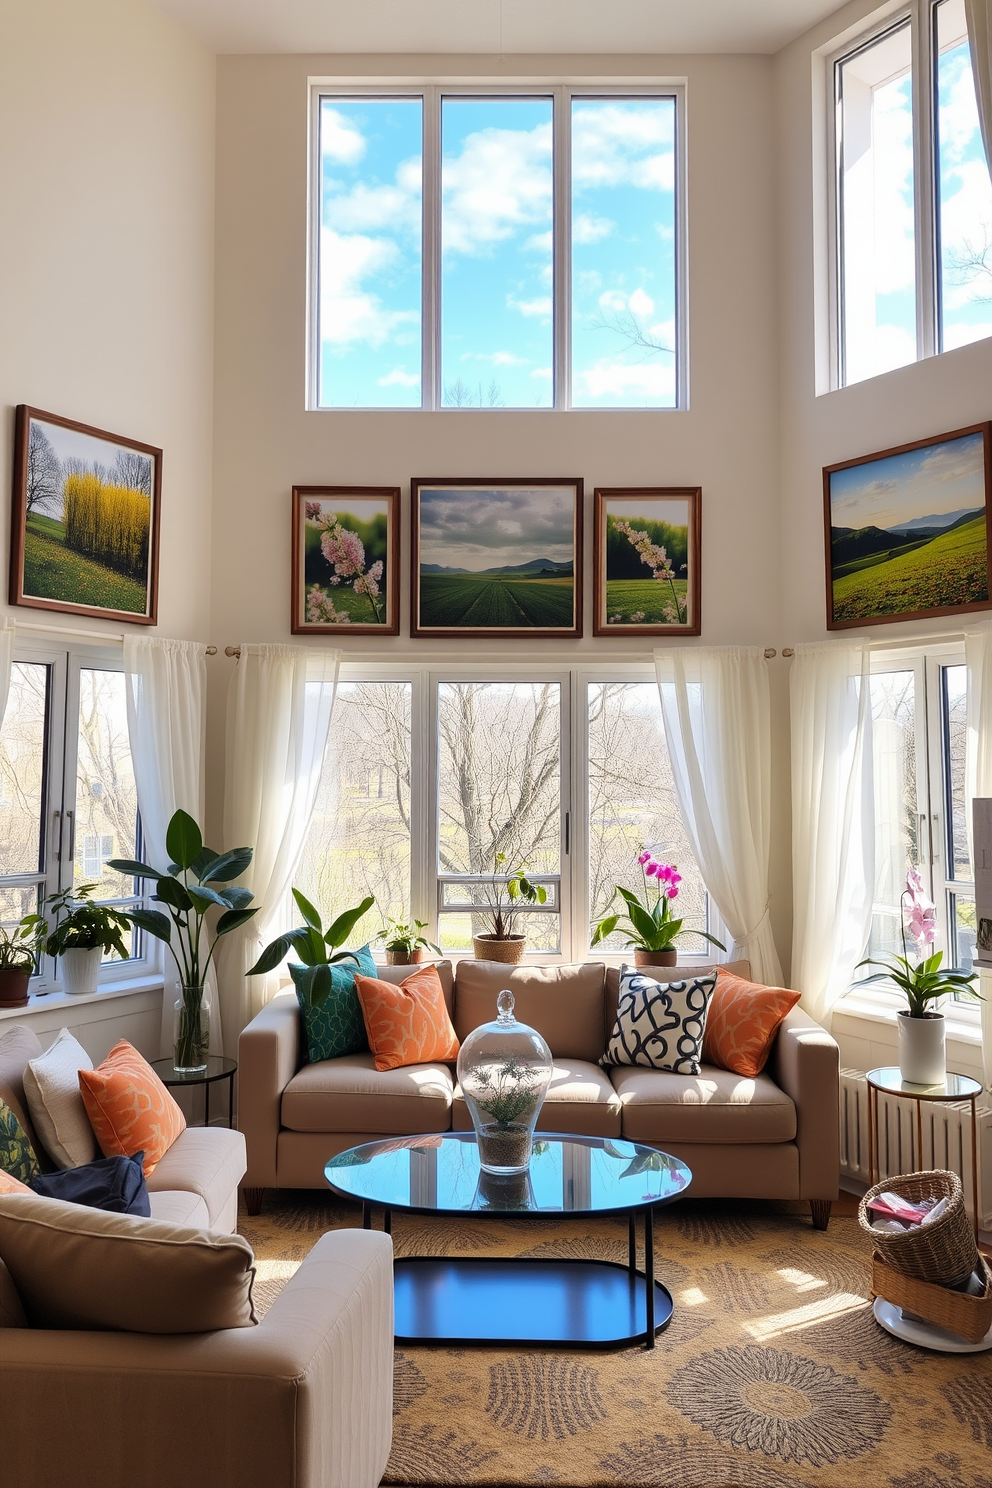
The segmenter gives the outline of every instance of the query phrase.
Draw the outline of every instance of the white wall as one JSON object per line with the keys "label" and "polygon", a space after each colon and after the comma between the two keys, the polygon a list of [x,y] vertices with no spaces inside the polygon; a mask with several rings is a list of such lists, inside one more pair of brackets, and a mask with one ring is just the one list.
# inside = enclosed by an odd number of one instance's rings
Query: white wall
{"label": "white wall", "polygon": [[[176,636],[204,636],[209,619],[213,308],[214,57],[160,13],[138,0],[3,0],[0,4],[0,189],[4,226],[0,239],[0,433],[2,565],[5,574],[14,407],[23,402],[164,448],[159,633]],[[13,617],[37,623],[44,613],[20,608]]]}

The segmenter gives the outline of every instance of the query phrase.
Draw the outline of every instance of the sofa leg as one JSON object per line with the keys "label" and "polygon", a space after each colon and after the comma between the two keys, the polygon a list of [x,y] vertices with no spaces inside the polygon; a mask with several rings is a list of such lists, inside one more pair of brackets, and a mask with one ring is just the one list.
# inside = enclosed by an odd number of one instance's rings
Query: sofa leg
{"label": "sofa leg", "polygon": [[828,1227],[832,1206],[832,1200],[811,1199],[810,1204],[813,1228],[824,1232]]}
{"label": "sofa leg", "polygon": [[253,1217],[261,1213],[264,1191],[263,1187],[249,1187],[245,1186],[242,1190],[248,1215]]}

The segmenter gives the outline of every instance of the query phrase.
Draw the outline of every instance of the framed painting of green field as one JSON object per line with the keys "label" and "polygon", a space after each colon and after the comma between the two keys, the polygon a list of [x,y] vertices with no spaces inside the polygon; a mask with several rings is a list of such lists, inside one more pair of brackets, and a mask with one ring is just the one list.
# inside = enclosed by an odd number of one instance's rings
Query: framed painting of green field
{"label": "framed painting of green field", "polygon": [[297,634],[327,634],[332,633],[392,635],[399,634],[399,488],[350,486],[294,486],[292,494],[293,522],[292,553],[292,633]]}
{"label": "framed painting of green field", "polygon": [[823,468],[827,607],[827,628],[832,630],[971,612],[992,607],[992,504],[992,422],[983,423]]}
{"label": "framed painting of green field", "polygon": [[578,637],[582,632],[582,480],[549,478],[501,480],[444,478],[411,481],[412,535],[411,636],[530,638],[535,636]]}
{"label": "framed painting of green field", "polygon": [[700,562],[701,544],[701,489],[697,487],[664,487],[656,488],[595,488],[594,606],[594,635],[693,636],[701,634]]}
{"label": "framed painting of green field", "polygon": [[157,623],[158,563],[162,453],[161,449],[21,404],[16,410],[9,591],[10,604],[150,625]]}

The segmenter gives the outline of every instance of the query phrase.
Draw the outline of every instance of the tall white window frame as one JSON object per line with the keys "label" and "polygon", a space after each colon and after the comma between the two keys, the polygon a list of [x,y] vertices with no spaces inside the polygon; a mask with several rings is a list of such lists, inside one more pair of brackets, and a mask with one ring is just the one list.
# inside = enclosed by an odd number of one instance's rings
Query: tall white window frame
{"label": "tall white window frame", "polygon": [[[554,397],[550,408],[534,411],[572,412],[571,393],[571,100],[673,99],[675,106],[675,320],[675,401],[673,406],[635,407],[648,412],[674,412],[687,410],[689,373],[686,128],[686,83],[660,81],[654,84],[540,83],[530,79],[516,86],[508,83],[364,85],[311,80],[309,125],[308,282],[306,405],[308,411],[339,411],[320,402],[320,214],[321,210],[320,109],[324,97],[346,100],[420,98],[423,102],[423,180],[421,411],[462,412],[444,403],[441,361],[441,104],[443,98],[549,98],[553,100],[554,240],[553,267],[553,345]],[[596,413],[618,411],[616,407],[583,408],[581,412]],[[532,411],[517,407],[512,412]]]}

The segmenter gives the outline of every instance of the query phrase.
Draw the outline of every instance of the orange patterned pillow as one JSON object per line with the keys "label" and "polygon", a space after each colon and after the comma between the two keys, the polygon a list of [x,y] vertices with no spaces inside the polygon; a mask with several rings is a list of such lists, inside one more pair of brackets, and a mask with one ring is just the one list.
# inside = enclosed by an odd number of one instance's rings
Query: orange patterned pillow
{"label": "orange patterned pillow", "polygon": [[449,1061],[457,1058],[459,1045],[447,1008],[439,975],[434,965],[425,965],[409,976],[399,985],[356,974],[355,986],[362,1009],[370,1046],[375,1058],[375,1068],[380,1071],[437,1060]]}
{"label": "orange patterned pillow", "polygon": [[721,969],[718,973],[714,992],[709,1007],[704,1035],[703,1058],[706,1062],[752,1078],[761,1072],[769,1055],[781,1022],[800,999],[799,991],[754,984]]}
{"label": "orange patterned pillow", "polygon": [[101,1150],[105,1156],[131,1156],[143,1151],[143,1171],[147,1178],[186,1127],[185,1117],[168,1090],[150,1066],[126,1039],[116,1044],[102,1063],[95,1070],[80,1070],[78,1076],[82,1099]]}
{"label": "orange patterned pillow", "polygon": [[0,1169],[0,1194],[28,1194],[33,1196],[33,1191],[16,1177]]}

